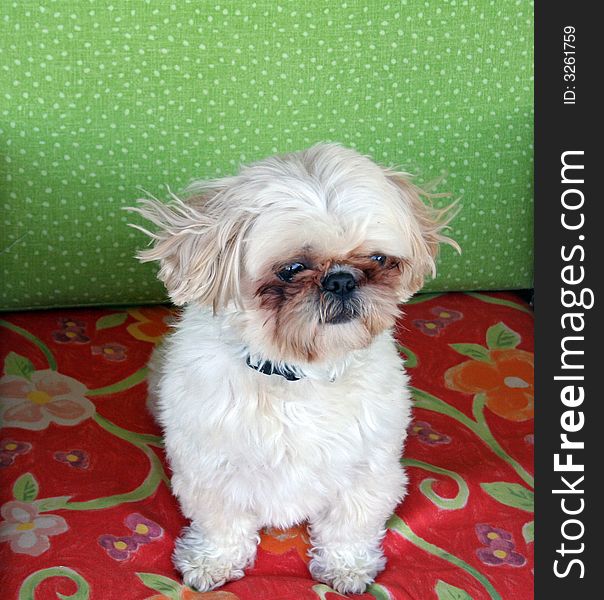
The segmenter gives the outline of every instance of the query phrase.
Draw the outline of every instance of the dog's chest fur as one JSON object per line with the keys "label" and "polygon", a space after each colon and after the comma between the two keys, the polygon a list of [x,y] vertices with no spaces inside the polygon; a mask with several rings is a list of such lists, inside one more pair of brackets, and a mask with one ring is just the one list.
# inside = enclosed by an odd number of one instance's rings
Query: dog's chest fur
{"label": "dog's chest fur", "polygon": [[179,477],[173,481],[174,486],[195,486],[203,497],[207,490],[219,490],[224,499],[238,509],[253,512],[263,525],[288,526],[320,511],[334,494],[351,486],[366,472],[398,457],[402,449],[410,404],[406,387],[406,378],[389,335],[379,336],[368,350],[358,353],[350,367],[334,381],[306,378],[291,382],[278,375],[266,375],[250,368],[222,329],[223,323],[202,309],[188,309],[166,347],[152,362],[151,392],[159,385],[158,418],[163,425],[168,456]]}

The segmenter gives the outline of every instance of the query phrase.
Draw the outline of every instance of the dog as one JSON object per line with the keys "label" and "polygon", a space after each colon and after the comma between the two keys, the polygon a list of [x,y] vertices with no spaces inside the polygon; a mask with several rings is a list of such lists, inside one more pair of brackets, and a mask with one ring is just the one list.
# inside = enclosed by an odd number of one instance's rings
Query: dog
{"label": "dog", "polygon": [[309,569],[312,577],[341,593],[362,593],[387,563],[381,546],[387,519],[406,494],[407,478],[400,461],[412,409],[407,376],[393,340],[393,329],[402,304],[421,288],[426,275],[433,274],[440,243],[457,244],[443,233],[453,213],[452,205],[438,211],[422,201],[423,193],[403,174],[378,166],[371,159],[341,145],[322,143],[300,152],[272,157],[242,168],[237,175],[191,185],[185,202],[173,194],[169,205],[150,197],[133,209],[156,226],[156,232],[134,224],[153,240],[153,245],[137,254],[141,261],[159,261],[159,274],[173,303],[184,308],[171,333],[150,359],[149,400],[163,431],[174,491],[189,525],[176,542],[173,559],[186,584],[203,592],[244,576],[244,569],[254,563],[259,530],[268,526],[284,529],[308,520],[311,544]]}

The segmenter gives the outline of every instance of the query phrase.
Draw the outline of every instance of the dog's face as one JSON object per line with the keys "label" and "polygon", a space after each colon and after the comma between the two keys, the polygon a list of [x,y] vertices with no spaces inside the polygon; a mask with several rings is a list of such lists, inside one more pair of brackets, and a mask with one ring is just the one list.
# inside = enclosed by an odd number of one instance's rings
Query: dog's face
{"label": "dog's face", "polygon": [[176,305],[194,302],[212,304],[215,311],[237,311],[236,323],[245,342],[265,358],[287,362],[312,362],[333,359],[369,344],[375,336],[394,325],[399,305],[422,286],[425,274],[434,273],[434,261],[440,242],[453,243],[440,233],[447,220],[447,210],[438,212],[424,205],[417,189],[403,175],[388,171],[355,152],[333,144],[322,144],[300,153],[270,158],[243,169],[238,176],[193,186],[187,204],[177,201],[171,208],[146,199],[138,211],[160,227],[154,248],[140,253],[141,260],[160,260],[160,275]]}

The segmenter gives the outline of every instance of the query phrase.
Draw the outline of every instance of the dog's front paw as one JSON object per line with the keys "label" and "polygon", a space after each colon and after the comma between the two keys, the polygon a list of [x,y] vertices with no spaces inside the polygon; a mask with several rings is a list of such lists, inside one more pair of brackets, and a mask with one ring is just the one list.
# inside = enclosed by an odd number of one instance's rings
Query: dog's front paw
{"label": "dog's front paw", "polygon": [[352,593],[359,594],[363,593],[368,585],[373,583],[377,574],[385,568],[386,560],[381,551],[370,549],[364,549],[340,547],[336,550],[323,548],[311,550],[312,558],[309,565],[310,573],[314,579],[329,584],[333,589],[342,594]]}
{"label": "dog's front paw", "polygon": [[195,590],[202,592],[208,591],[221,586],[230,581],[242,578],[244,574],[243,569],[253,561],[254,556],[245,552],[243,548],[229,549],[219,548],[207,540],[204,539],[190,527],[188,532],[176,541],[175,549],[173,555],[173,560],[176,567],[182,574],[184,583]]}
{"label": "dog's front paw", "polygon": [[243,577],[244,573],[242,569],[237,569],[232,564],[216,561],[207,557],[192,557],[182,562],[175,557],[175,563],[177,567],[182,574],[184,584],[200,592],[204,592],[212,590],[223,585],[229,581],[235,580]]}

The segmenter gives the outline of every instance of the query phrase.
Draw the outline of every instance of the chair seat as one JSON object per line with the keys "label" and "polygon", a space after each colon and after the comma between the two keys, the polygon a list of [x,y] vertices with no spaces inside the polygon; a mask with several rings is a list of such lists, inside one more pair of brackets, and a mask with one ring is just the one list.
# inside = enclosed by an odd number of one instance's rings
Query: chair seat
{"label": "chair seat", "polygon": [[[278,600],[333,599],[339,596],[327,586],[311,580],[307,568],[308,535],[305,524],[287,530],[263,529],[256,562],[241,580],[229,583],[214,594],[197,594],[182,585],[170,559],[175,539],[186,523],[169,488],[169,472],[162,449],[160,431],[146,409],[145,365],[152,349],[167,331],[174,311],[161,305],[129,308],[89,308],[3,314],[0,359],[5,367],[0,384],[2,427],[0,438],[0,553],[2,598],[55,598],[59,594],[96,600],[163,599]],[[403,460],[410,477],[409,494],[388,522],[384,546],[388,561],[386,569],[366,593],[351,598],[408,599],[532,599],[533,579],[533,320],[531,308],[516,293],[449,293],[418,296],[405,307],[396,335],[414,388],[415,409]]]}

